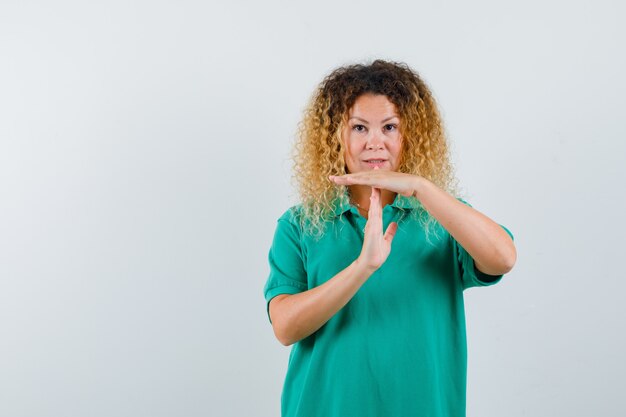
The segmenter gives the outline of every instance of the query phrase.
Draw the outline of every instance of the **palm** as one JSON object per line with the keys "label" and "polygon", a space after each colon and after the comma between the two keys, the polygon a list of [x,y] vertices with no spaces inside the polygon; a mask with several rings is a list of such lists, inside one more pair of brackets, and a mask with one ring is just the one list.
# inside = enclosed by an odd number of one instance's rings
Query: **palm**
{"label": "palm", "polygon": [[377,269],[385,262],[391,251],[391,244],[397,228],[397,223],[393,222],[389,224],[387,230],[383,235],[382,210],[380,196],[380,189],[372,187],[372,194],[370,198],[370,207],[368,215],[368,220],[365,228],[364,237],[364,241],[361,253],[362,260],[369,266]]}

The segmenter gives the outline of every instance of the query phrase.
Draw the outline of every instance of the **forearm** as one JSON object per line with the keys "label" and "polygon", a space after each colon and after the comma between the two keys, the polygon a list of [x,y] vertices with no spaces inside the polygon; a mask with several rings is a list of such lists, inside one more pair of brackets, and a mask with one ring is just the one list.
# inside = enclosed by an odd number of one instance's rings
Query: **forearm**
{"label": "forearm", "polygon": [[477,210],[459,201],[453,196],[438,187],[430,181],[422,177],[417,177],[414,194],[426,209],[473,258],[478,269],[489,275],[498,275],[506,273],[511,270],[516,260],[516,251],[513,241],[506,231],[498,224]]}
{"label": "forearm", "polygon": [[273,299],[270,305],[270,313],[275,334],[281,343],[288,346],[312,334],[325,324],[331,317],[344,307],[373,272],[372,269],[361,265],[358,259],[323,284],[309,290],[282,298],[275,304]]}

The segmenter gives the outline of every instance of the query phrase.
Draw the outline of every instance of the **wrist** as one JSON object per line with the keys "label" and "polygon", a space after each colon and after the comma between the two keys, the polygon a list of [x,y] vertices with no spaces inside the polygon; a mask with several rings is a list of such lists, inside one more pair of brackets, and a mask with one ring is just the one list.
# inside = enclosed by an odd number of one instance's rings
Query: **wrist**
{"label": "wrist", "polygon": [[353,262],[353,266],[355,271],[359,276],[363,276],[366,278],[373,274],[379,267],[366,263],[360,256]]}
{"label": "wrist", "polygon": [[412,196],[417,198],[419,200],[422,194],[423,190],[426,185],[428,181],[426,178],[420,176],[416,176],[416,177],[413,184],[413,191]]}

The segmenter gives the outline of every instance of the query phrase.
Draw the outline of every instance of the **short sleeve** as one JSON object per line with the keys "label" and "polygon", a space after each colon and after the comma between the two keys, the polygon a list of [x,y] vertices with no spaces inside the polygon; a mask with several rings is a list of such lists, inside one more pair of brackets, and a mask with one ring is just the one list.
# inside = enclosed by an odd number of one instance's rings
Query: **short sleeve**
{"label": "short sleeve", "polygon": [[273,240],[268,257],[270,272],[264,287],[264,295],[266,302],[266,307],[268,318],[271,324],[271,318],[269,314],[269,304],[272,298],[280,294],[294,294],[304,291],[308,289],[307,279],[302,252],[299,229],[289,218],[285,213],[278,221]]}
{"label": "short sleeve", "polygon": [[[504,274],[498,275],[490,275],[483,272],[476,268],[474,260],[468,252],[451,236],[454,251],[456,259],[459,264],[461,272],[461,277],[463,289],[479,286],[489,286],[498,283],[502,278]],[[508,233],[514,241],[514,237],[510,230],[501,224],[499,225]],[[463,203],[471,207],[472,205],[463,200],[458,198]]]}

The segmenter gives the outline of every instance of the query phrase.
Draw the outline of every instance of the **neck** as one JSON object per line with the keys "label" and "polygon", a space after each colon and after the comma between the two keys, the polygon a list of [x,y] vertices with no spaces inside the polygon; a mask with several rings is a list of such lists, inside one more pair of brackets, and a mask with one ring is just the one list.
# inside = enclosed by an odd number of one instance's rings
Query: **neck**
{"label": "neck", "polygon": [[[370,199],[372,190],[371,187],[363,185],[349,185],[349,190],[352,202],[359,205],[362,209],[369,209],[370,203]],[[397,194],[397,193],[387,190],[381,188],[381,200],[383,209],[387,205],[392,204]]]}

